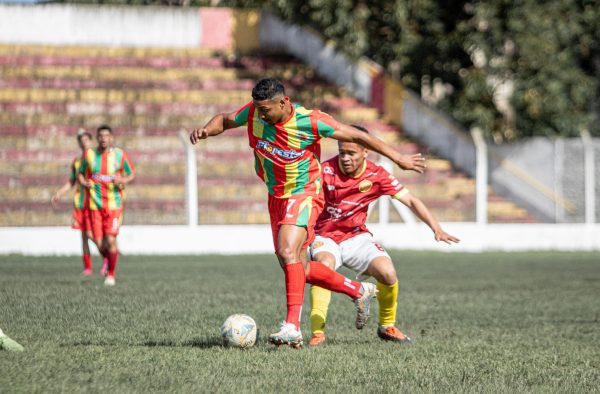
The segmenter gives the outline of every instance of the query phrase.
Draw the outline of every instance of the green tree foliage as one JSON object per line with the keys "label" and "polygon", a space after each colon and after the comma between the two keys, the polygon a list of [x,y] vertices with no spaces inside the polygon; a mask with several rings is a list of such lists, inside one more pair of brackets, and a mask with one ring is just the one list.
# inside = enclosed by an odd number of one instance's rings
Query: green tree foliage
{"label": "green tree foliage", "polygon": [[380,63],[406,86],[419,93],[430,94],[432,89],[438,93],[428,99],[467,127],[478,126],[496,142],[508,141],[527,136],[577,136],[582,128],[587,128],[595,135],[600,135],[600,0],[500,0],[478,1],[456,0],[185,0],[97,0],[89,2],[110,3],[250,7],[265,7],[289,21],[311,27],[336,42],[349,55],[356,58],[365,55]]}

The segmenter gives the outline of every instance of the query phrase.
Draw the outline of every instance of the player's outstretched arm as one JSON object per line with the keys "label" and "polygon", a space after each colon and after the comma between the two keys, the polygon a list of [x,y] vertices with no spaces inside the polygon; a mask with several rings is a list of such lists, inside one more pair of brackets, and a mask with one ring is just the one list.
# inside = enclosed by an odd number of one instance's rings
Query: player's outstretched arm
{"label": "player's outstretched arm", "polygon": [[62,185],[60,189],[56,191],[56,192],[51,198],[51,203],[54,208],[56,208],[57,203],[64,194],[72,188],[75,182],[71,180],[69,180]]}
{"label": "player's outstretched arm", "polygon": [[380,139],[369,134],[358,130],[351,126],[340,123],[338,127],[330,137],[345,142],[359,143],[369,149],[386,156],[402,169],[407,170],[411,170],[419,173],[423,173],[426,166],[424,157],[419,153],[412,155],[403,155],[391,148]]}
{"label": "player's outstretched arm", "polygon": [[415,215],[429,226],[432,230],[436,241],[442,241],[448,244],[455,243],[460,243],[459,239],[445,232],[422,201],[409,193],[407,193],[397,199],[409,208]]}
{"label": "player's outstretched arm", "polygon": [[191,132],[190,137],[191,144],[195,144],[199,141],[203,139],[221,134],[224,131],[228,129],[239,127],[239,125],[234,121],[236,112],[230,113],[222,113],[215,116],[207,123],[204,127],[195,129]]}

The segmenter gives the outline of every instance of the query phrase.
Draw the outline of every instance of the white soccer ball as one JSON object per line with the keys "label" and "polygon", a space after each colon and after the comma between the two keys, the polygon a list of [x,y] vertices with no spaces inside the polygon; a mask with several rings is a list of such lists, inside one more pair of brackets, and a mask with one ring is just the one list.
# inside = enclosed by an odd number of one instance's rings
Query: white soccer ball
{"label": "white soccer ball", "polygon": [[227,318],[221,327],[221,334],[224,346],[237,347],[246,349],[251,347],[255,344],[257,337],[257,327],[255,321],[249,316],[245,314],[234,314]]}

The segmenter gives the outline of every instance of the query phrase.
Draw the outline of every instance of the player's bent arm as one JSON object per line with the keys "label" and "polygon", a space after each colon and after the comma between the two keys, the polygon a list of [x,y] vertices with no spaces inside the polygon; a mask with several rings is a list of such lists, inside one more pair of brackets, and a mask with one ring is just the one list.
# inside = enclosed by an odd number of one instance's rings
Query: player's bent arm
{"label": "player's bent arm", "polygon": [[89,181],[86,179],[84,174],[80,173],[77,175],[77,179],[80,184],[86,188],[90,188],[91,185]]}
{"label": "player's bent arm", "polygon": [[421,200],[409,193],[404,193],[393,197],[409,208],[417,217],[428,225],[434,233],[435,241],[442,241],[451,244],[451,242],[457,243],[461,240],[451,235],[446,233],[441,227],[438,221],[433,216],[429,210]]}
{"label": "player's bent arm", "polygon": [[128,175],[124,176],[123,176],[119,174],[115,175],[113,182],[118,185],[124,186],[132,182],[135,178],[135,172],[132,173]]}
{"label": "player's bent arm", "polygon": [[404,170],[412,170],[419,173],[423,173],[425,166],[425,160],[420,153],[413,155],[403,155],[393,149],[378,138],[358,130],[351,126],[340,123],[338,127],[331,136],[333,138],[339,141],[346,142],[359,143],[367,148],[383,155],[387,157]]}
{"label": "player's bent arm", "polygon": [[66,192],[72,188],[75,183],[75,180],[70,179],[58,190],[56,192],[52,197],[51,200],[52,205],[54,206],[58,201]]}
{"label": "player's bent arm", "polygon": [[235,117],[235,111],[230,113],[222,113],[215,116],[207,122],[204,127],[195,129],[191,132],[190,136],[190,140],[192,144],[196,144],[200,140],[210,137],[218,135],[228,129],[239,127],[239,125],[234,121]]}

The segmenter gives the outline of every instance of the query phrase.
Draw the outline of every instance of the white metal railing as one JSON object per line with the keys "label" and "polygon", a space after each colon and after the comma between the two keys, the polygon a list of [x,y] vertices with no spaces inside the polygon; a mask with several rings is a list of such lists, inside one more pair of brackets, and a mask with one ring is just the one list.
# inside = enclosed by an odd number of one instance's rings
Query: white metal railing
{"label": "white metal railing", "polygon": [[[489,159],[487,146],[480,129],[472,128],[471,133],[476,152],[476,224],[485,226],[488,222],[487,214],[488,208],[488,163]],[[198,188],[196,150],[189,142],[189,132],[180,129],[179,136],[186,152],[186,185],[185,190],[187,226],[197,226],[199,221],[198,212]],[[585,199],[585,223],[594,225],[596,214],[595,205],[596,201],[595,194],[595,158],[593,140],[588,131],[584,129],[581,133],[581,138],[584,148]],[[378,224],[390,224],[390,206],[397,211],[405,225],[413,225],[418,222],[410,209],[398,201],[391,198],[380,198],[377,203],[378,209]],[[377,163],[389,172],[393,172],[393,163],[383,155]],[[368,212],[369,216],[374,208],[375,204],[370,204]]]}
{"label": "white metal railing", "polygon": [[584,194],[585,198],[585,224],[591,224],[595,223],[595,158],[593,141],[589,132],[589,131],[585,129],[581,131],[581,138],[583,143],[584,153],[584,170],[585,190]]}
{"label": "white metal railing", "polygon": [[198,226],[198,193],[197,170],[197,164],[194,146],[190,144],[189,137],[189,133],[185,130],[179,130],[179,136],[184,146],[186,153],[186,201],[187,223],[190,226]]}
{"label": "white metal railing", "polygon": [[479,128],[471,128],[471,134],[476,150],[476,221],[478,225],[483,225],[487,224],[487,197],[488,175],[488,159],[487,146]]}

